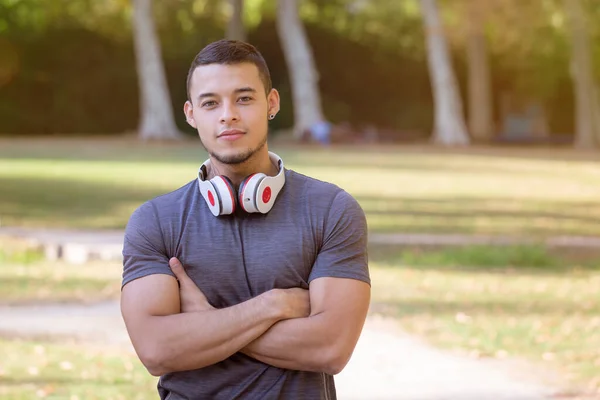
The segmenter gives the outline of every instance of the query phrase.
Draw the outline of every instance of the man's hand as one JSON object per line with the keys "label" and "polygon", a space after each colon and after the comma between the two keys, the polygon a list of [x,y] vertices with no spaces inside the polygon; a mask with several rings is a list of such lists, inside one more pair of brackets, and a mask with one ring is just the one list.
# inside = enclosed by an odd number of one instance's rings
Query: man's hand
{"label": "man's hand", "polygon": [[278,293],[279,301],[283,308],[283,313],[288,319],[297,318],[304,318],[309,316],[311,311],[310,302],[309,291],[301,288],[292,288],[288,289],[275,289]]}
{"label": "man's hand", "polygon": [[169,265],[179,282],[179,289],[181,309],[182,313],[203,311],[215,309],[210,304],[202,291],[197,286],[187,274],[182,264],[177,258],[174,257],[169,260]]}
{"label": "man's hand", "polygon": [[[300,318],[308,317],[310,314],[310,306],[309,291],[301,288],[292,288],[288,289],[272,289],[268,295],[269,303],[271,303],[280,310],[279,314],[285,319]],[[179,286],[181,309],[181,313],[211,310],[215,309],[210,304],[204,294],[187,274],[182,264],[177,258],[173,257],[169,262],[170,267],[179,282]]]}

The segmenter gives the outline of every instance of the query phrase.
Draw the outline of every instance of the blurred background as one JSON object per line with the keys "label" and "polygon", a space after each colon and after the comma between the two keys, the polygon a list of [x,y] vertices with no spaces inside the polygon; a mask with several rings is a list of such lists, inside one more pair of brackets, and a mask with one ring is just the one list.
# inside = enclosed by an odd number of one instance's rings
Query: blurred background
{"label": "blurred background", "polygon": [[[122,232],[131,213],[143,202],[192,181],[207,155],[183,114],[188,69],[195,55],[208,43],[223,38],[245,40],[255,45],[265,58],[282,101],[281,111],[270,124],[270,148],[282,156],[288,168],[339,185],[357,198],[368,218],[373,300],[367,332],[389,332],[391,344],[408,334],[459,372],[438,393],[430,391],[445,374],[435,372],[425,384],[408,372],[425,374],[435,362],[420,366],[419,345],[408,360],[397,354],[371,351],[367,335],[347,376],[386,376],[380,399],[438,399],[441,393],[457,393],[449,398],[544,398],[549,394],[571,398],[598,398],[600,391],[600,99],[600,2],[589,0],[0,0],[0,367],[0,397],[8,399],[154,399],[156,380],[147,373],[130,348],[119,314]],[[340,381],[341,398],[371,398],[342,375]],[[502,372],[503,385],[467,377],[476,370]],[[475,364],[471,371],[445,358],[451,355]],[[536,385],[527,395],[516,394],[523,380]]]}

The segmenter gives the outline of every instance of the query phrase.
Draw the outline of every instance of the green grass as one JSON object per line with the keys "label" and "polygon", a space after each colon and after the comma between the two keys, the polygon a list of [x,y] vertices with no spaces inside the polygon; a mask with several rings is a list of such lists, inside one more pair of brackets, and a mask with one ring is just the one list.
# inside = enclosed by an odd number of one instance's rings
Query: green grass
{"label": "green grass", "polygon": [[[600,283],[600,252],[582,253],[578,252],[555,254],[541,247],[531,246],[440,248],[407,248],[371,246],[369,250],[373,285],[373,311],[397,318],[402,328],[429,341],[434,345],[476,357],[525,359],[535,365],[558,371],[560,376],[573,384],[600,390],[600,301],[598,294]],[[155,385],[135,356],[119,356],[108,347],[100,351],[77,344],[23,341],[4,338],[0,343],[0,398],[31,399],[38,391],[56,399],[82,398],[152,398]],[[9,255],[4,249],[5,260],[10,260],[8,269],[0,262],[0,304],[37,301],[92,301],[96,299],[117,298],[119,291],[121,267],[118,263],[99,263],[74,266],[40,260],[23,249],[21,256],[14,249]],[[72,367],[61,370],[60,364],[66,360]]]}
{"label": "green grass", "polygon": [[0,398],[8,400],[27,400],[44,398],[50,400],[144,400],[158,398],[156,387],[157,379],[149,375],[135,355],[121,350],[77,344],[28,341],[16,339],[0,339]]}
{"label": "green grass", "polygon": [[[590,258],[584,263],[574,263],[565,258],[554,260],[547,269],[539,265],[527,266],[540,260],[541,248],[504,248],[509,256],[493,255],[477,260],[497,267],[477,266],[475,261],[465,261],[464,255],[484,252],[487,248],[435,249],[429,254],[421,249],[395,249],[374,247],[370,249],[373,286],[373,311],[397,319],[404,330],[421,337],[436,346],[458,352],[470,357],[526,360],[537,369],[556,371],[560,377],[576,387],[600,391],[600,301],[598,294],[600,271],[592,267],[596,258]],[[105,346],[101,348],[74,343],[61,343],[4,338],[0,343],[0,398],[18,400],[44,397],[50,399],[143,399],[155,397],[156,380],[147,373],[135,355],[122,353]],[[99,273],[116,289],[119,283],[118,265],[110,264],[106,272],[98,265],[87,265],[68,270],[68,266],[57,267],[75,279],[94,281]],[[39,274],[51,277],[58,265],[36,261],[24,265],[25,277]],[[70,293],[60,280],[48,282],[52,293]],[[102,289],[89,285],[86,290],[86,296],[103,297]],[[508,269],[496,265],[503,260],[515,260]],[[467,266],[456,266],[458,259]],[[33,285],[40,284],[40,280],[32,279]],[[13,281],[2,278],[3,285]]]}
{"label": "green grass", "polygon": [[[456,266],[456,261],[465,262],[464,254],[474,254],[473,249],[461,251],[438,251],[436,255],[427,255],[413,251],[383,254],[373,250],[374,260],[371,264],[373,284],[373,303],[375,312],[396,318],[403,329],[422,338],[439,347],[456,351],[469,357],[525,360],[533,365],[554,371],[569,384],[600,393],[600,298],[597,291],[600,286],[600,272],[598,258],[579,263],[570,263],[566,260],[552,260],[540,255],[540,249],[523,250],[507,249],[508,257],[493,255],[478,260],[494,265],[503,260],[516,260],[511,267],[476,267],[475,259],[465,263],[471,267]],[[546,262],[552,265],[541,268]],[[522,258],[510,258],[520,254]]]}
{"label": "green grass", "polygon": [[[548,153],[520,150],[486,150],[454,151],[415,147],[343,148],[326,149],[279,147],[275,144],[272,148],[284,158],[287,166],[299,172],[338,184],[356,197],[366,212],[371,230],[377,232],[441,232],[522,235],[531,238],[542,238],[551,235],[600,235],[600,165],[594,157],[562,150]],[[177,188],[194,179],[199,165],[207,156],[198,141],[167,145],[145,144],[130,140],[104,139],[39,139],[35,140],[3,140],[0,144],[0,185],[3,189],[0,199],[0,222],[3,226],[113,228],[123,228],[133,210],[143,201]]]}
{"label": "green grass", "polygon": [[[568,380],[598,390],[600,371],[600,266],[598,251],[550,250],[534,245],[510,247],[416,248],[405,249],[376,247],[371,250],[374,310],[399,319],[401,327],[439,346],[477,357],[520,358],[557,370]],[[600,235],[600,164],[597,156],[559,150],[551,151],[473,149],[464,151],[411,147],[312,149],[273,146],[291,169],[339,184],[357,198],[366,211],[371,231],[442,232],[522,235],[532,239],[565,234]],[[25,141],[9,140],[0,141],[0,225],[44,227],[122,228],[133,209],[146,200],[194,180],[197,169],[206,156],[197,142],[174,145],[141,144],[134,141],[54,139]],[[155,380],[147,374],[136,358],[76,345],[4,340],[0,344],[0,398],[19,399],[37,398],[40,393],[56,399],[155,398]],[[36,252],[6,251],[0,251],[0,303],[97,299],[119,296],[120,264],[101,264],[78,266],[41,262]]]}
{"label": "green grass", "polygon": [[486,245],[467,245],[463,246],[442,247],[426,246],[410,246],[401,251],[396,247],[391,247],[387,250],[381,247],[376,250],[376,258],[387,257],[387,262],[405,265],[409,265],[413,268],[421,267],[430,268],[434,266],[438,268],[444,268],[483,269],[487,270],[498,269],[511,269],[518,270],[519,268],[534,269],[547,272],[570,271],[574,268],[600,270],[600,249],[553,249],[540,245],[504,245],[500,246]]}
{"label": "green grass", "polygon": [[64,302],[68,301],[87,302],[118,298],[120,291],[120,278],[122,271],[122,266],[118,263],[95,262],[84,265],[72,265],[61,262],[55,262],[45,261],[40,253],[30,248],[22,242],[4,239],[0,246],[0,301],[0,305],[47,302]]}

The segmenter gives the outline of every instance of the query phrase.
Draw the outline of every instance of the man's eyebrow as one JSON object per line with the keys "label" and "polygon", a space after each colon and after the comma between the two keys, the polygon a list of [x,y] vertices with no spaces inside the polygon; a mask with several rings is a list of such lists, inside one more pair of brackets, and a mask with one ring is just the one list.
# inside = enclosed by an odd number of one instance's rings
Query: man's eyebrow
{"label": "man's eyebrow", "polygon": [[211,97],[215,97],[217,96],[216,93],[208,92],[206,93],[201,93],[198,97],[197,99],[200,100],[204,98]]}
{"label": "man's eyebrow", "polygon": [[256,89],[255,89],[251,87],[244,87],[236,89],[235,89],[234,93],[238,93],[249,92],[255,93],[257,92]]}

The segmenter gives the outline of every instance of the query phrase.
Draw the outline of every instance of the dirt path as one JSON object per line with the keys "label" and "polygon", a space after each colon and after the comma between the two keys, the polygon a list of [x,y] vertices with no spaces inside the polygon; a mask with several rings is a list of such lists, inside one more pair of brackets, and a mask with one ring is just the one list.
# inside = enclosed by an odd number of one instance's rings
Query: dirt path
{"label": "dirt path", "polygon": [[[507,368],[480,360],[462,358],[436,350],[402,333],[392,321],[370,315],[351,361],[343,372],[336,376],[336,385],[340,399],[441,400],[534,400],[550,399],[553,392],[551,388],[525,381],[522,377],[510,373]],[[87,305],[63,304],[38,306],[0,307],[0,334],[25,336],[66,337],[80,341],[122,347],[133,352],[121,317],[118,303],[114,301]]]}

